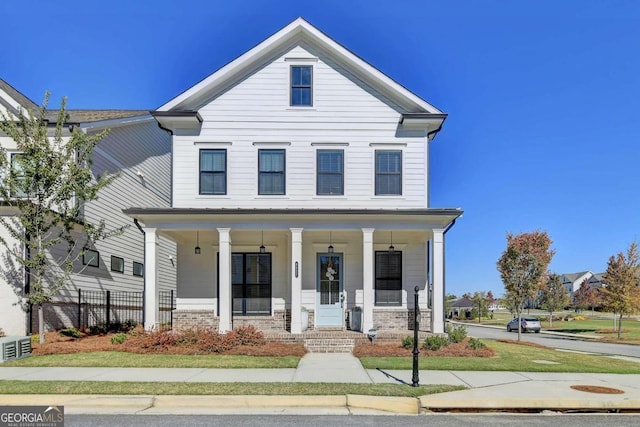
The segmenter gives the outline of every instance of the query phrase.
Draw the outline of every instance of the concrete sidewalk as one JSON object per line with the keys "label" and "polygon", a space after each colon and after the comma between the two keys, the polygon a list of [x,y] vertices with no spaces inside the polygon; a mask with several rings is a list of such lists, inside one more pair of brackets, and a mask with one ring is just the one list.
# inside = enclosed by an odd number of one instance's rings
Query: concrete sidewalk
{"label": "concrete sidewalk", "polygon": [[[457,371],[432,371],[424,370],[419,372],[420,384],[445,384],[466,386],[467,390],[410,398],[343,395],[335,396],[115,396],[89,395],[0,395],[0,405],[63,405],[67,413],[86,414],[109,413],[172,414],[272,413],[339,414],[370,413],[405,413],[416,414],[429,411],[468,410],[545,410],[640,410],[640,375],[501,372]],[[412,371],[365,370],[357,358],[349,354],[309,353],[303,357],[296,369],[214,369],[192,368],[31,368],[0,366],[0,380],[45,381],[92,381],[189,382],[234,382],[377,383],[411,383]],[[587,385],[617,390],[621,394],[608,394],[579,391],[571,386]]]}

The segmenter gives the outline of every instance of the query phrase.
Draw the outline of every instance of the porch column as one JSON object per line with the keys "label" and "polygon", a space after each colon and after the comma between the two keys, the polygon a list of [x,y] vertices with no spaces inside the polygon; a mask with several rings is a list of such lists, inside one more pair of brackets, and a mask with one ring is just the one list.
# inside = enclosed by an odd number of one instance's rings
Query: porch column
{"label": "porch column", "polygon": [[444,229],[433,229],[432,264],[433,273],[432,316],[432,333],[444,333],[444,245]]}
{"label": "porch column", "polygon": [[219,293],[218,297],[220,301],[219,306],[219,332],[224,333],[232,330],[232,320],[231,275],[231,249],[230,228],[218,228],[219,238]]}
{"label": "porch column", "polygon": [[152,330],[157,328],[159,315],[158,304],[157,267],[157,239],[156,228],[146,228],[145,226],[144,231],[144,314],[144,326],[145,330]]}
{"label": "porch column", "polygon": [[301,302],[302,264],[302,234],[303,228],[290,228],[291,234],[291,320],[291,334],[298,334],[302,333],[301,309],[302,309]]}
{"label": "porch column", "polygon": [[374,328],[373,315],[373,310],[375,302],[374,287],[374,261],[373,238],[374,228],[362,228],[363,236],[363,313],[362,332],[367,333],[370,329]]}

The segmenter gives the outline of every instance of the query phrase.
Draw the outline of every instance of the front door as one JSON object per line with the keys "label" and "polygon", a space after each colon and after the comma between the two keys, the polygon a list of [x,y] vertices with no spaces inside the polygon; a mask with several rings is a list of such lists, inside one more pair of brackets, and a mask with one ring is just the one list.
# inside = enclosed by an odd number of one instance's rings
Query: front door
{"label": "front door", "polygon": [[344,287],[343,280],[343,257],[341,253],[321,253],[317,255],[317,289],[315,322],[317,327],[342,327],[344,320],[344,311],[343,307],[344,301],[343,291]]}

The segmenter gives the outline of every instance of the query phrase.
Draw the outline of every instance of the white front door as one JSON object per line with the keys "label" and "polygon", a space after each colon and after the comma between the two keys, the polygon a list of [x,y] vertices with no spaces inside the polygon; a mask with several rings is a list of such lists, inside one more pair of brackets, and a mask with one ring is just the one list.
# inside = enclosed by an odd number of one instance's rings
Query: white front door
{"label": "white front door", "polygon": [[343,292],[344,288],[343,279],[343,255],[340,253],[319,253],[317,256],[317,282],[315,322],[317,327],[342,327],[344,323],[344,299]]}

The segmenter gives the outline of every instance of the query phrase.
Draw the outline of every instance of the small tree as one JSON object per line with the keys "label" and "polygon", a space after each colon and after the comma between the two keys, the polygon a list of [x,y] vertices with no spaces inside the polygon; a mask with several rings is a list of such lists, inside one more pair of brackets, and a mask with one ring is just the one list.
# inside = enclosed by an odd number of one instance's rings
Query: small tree
{"label": "small tree", "polygon": [[549,313],[549,325],[552,326],[552,319],[553,313],[562,309],[570,303],[570,297],[566,288],[562,283],[561,278],[558,274],[549,273],[546,281],[540,292],[539,300],[540,308],[541,308]]}
{"label": "small tree", "polygon": [[616,256],[610,256],[605,274],[606,286],[600,288],[603,305],[606,309],[610,310],[619,315],[617,327],[617,334],[619,339],[621,337],[622,323],[623,316],[626,314],[632,314],[640,309],[640,288],[638,285],[640,278],[640,265],[637,244],[634,242],[628,247],[626,256],[621,252]]}
{"label": "small tree", "polygon": [[574,293],[573,298],[573,305],[577,312],[578,311],[583,310],[590,307],[593,313],[595,307],[598,303],[598,299],[599,295],[598,292],[594,291],[589,284],[588,280],[585,279],[578,290]]}
{"label": "small tree", "polygon": [[478,323],[481,323],[481,319],[484,314],[485,317],[488,313],[488,307],[490,303],[488,298],[488,294],[483,291],[477,291],[469,298],[474,304],[474,310],[477,314],[478,319]]}
{"label": "small tree", "polygon": [[[122,232],[123,228],[107,230],[104,221],[94,224],[82,221],[82,205],[97,198],[98,192],[113,181],[115,175],[94,177],[91,171],[93,150],[100,140],[106,135],[106,131],[95,135],[90,135],[75,128],[71,133],[67,132],[66,98],[62,99],[54,128],[49,125],[47,106],[49,96],[47,92],[42,107],[37,111],[18,111],[18,115],[0,113],[0,130],[15,142],[17,152],[10,160],[5,148],[0,147],[0,171],[2,178],[0,185],[0,201],[15,210],[15,216],[0,216],[0,223],[19,245],[15,245],[0,236],[0,242],[19,266],[28,272],[29,282],[27,301],[38,309],[38,318],[40,342],[44,343],[44,322],[43,305],[51,300],[68,281],[74,267],[74,262],[84,255],[88,245]],[[67,250],[54,252],[61,255],[53,255],[52,248],[65,244]]]}
{"label": "small tree", "polygon": [[507,247],[498,261],[497,266],[506,290],[506,296],[510,301],[516,312],[519,321],[518,340],[521,340],[521,332],[522,312],[526,302],[534,298],[541,285],[541,280],[555,252],[550,247],[552,242],[546,232],[536,231],[516,235],[507,233]]}

